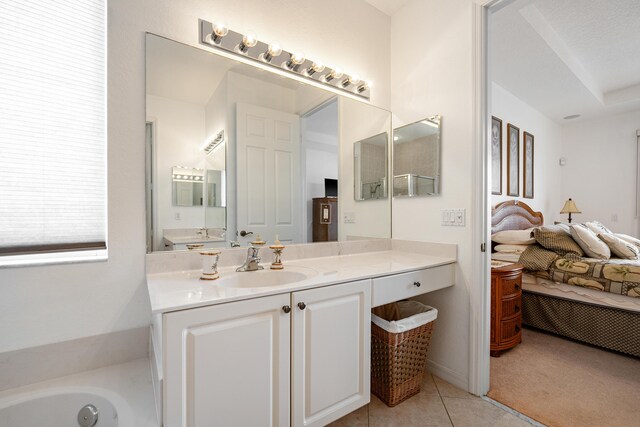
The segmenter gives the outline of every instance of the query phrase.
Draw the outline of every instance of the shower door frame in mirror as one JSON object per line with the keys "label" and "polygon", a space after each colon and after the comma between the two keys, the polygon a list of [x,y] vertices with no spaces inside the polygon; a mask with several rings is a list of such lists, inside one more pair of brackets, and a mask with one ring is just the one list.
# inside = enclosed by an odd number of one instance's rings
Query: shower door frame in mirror
{"label": "shower door frame in mirror", "polygon": [[[325,197],[324,178],[339,181],[337,212],[332,219],[338,225],[338,240],[391,237],[391,200],[389,196],[364,203],[356,202],[354,195],[354,143],[380,133],[387,134],[386,158],[391,158],[391,113],[362,100],[289,75],[251,61],[233,59],[210,48],[189,45],[147,32],[146,109],[147,121],[152,123],[152,145],[147,150],[147,198],[148,245],[154,250],[184,250],[188,246],[229,248],[232,243],[249,244],[258,233],[270,244],[277,236],[285,244],[310,243],[313,218],[312,199]],[[171,167],[185,167],[209,170],[202,156],[204,147],[213,144],[215,135],[224,131],[224,167],[226,188],[225,207],[214,207],[225,212],[224,224],[210,226],[201,214],[202,223],[185,221],[196,209],[208,210],[206,181],[202,206],[172,206],[160,200],[164,181],[173,176]],[[286,128],[277,119],[271,124],[250,114],[252,122],[244,127],[251,147],[245,154],[243,171],[238,169],[238,110],[240,103],[272,110],[274,118],[281,112],[298,116],[300,121],[299,131]],[[300,155],[280,148],[277,155],[265,154],[255,142],[256,134],[264,130],[281,147],[287,146],[284,136],[299,132]],[[246,188],[249,209],[255,209],[238,224],[238,184]],[[188,154],[171,156],[172,161],[157,159],[170,155],[162,153],[163,142]],[[199,109],[170,109],[170,105],[189,104],[189,96],[203,95],[196,103]],[[299,218],[297,234],[288,232],[286,227],[274,228],[267,224],[283,225],[293,217]],[[302,203],[292,202],[296,199],[285,195],[298,190]],[[195,124],[194,117],[198,118],[197,125],[177,127],[177,120]],[[332,116],[321,123],[322,114],[327,115],[332,104]],[[260,198],[272,200],[277,206],[266,206]],[[386,170],[387,182],[390,175],[390,163],[387,159]],[[253,172],[242,179],[238,181],[238,173]],[[187,70],[194,64],[200,65],[196,70]],[[159,103],[157,98],[167,98],[165,104]]]}

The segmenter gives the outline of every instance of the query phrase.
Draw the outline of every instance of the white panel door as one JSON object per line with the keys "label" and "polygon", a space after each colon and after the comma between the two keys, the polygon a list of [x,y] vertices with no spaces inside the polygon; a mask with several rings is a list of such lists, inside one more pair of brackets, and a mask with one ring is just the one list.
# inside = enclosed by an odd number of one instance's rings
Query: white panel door
{"label": "white panel door", "polygon": [[164,314],[165,347],[164,368],[164,425],[168,427],[255,426],[288,426],[290,422],[290,317],[282,308],[290,304],[290,293],[274,296]]}
{"label": "white panel door", "polygon": [[[277,234],[283,243],[300,243],[302,239],[301,211],[302,207],[301,195],[303,182],[300,177],[300,121],[299,116],[253,105],[238,103],[236,108],[237,164],[237,229],[259,233],[263,239],[270,243],[274,241]],[[249,235],[246,240],[251,241],[254,236]]]}
{"label": "white panel door", "polygon": [[323,426],[368,403],[370,399],[370,338],[371,284],[370,279],[350,283],[292,293],[292,423],[294,427],[309,426]]}

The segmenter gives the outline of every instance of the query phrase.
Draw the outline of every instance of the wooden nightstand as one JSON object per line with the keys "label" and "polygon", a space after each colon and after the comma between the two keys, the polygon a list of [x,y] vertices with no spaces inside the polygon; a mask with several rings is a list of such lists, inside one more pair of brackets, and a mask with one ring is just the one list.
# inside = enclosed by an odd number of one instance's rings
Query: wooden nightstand
{"label": "wooden nightstand", "polygon": [[491,269],[491,331],[490,356],[499,357],[502,351],[512,348],[521,342],[522,304],[521,300],[522,288],[522,276],[523,266],[519,264],[508,264],[508,265]]}

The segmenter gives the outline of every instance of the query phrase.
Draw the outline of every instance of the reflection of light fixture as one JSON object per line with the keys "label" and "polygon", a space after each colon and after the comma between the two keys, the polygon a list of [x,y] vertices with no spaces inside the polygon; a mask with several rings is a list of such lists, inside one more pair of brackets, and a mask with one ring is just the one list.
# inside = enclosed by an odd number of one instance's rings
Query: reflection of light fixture
{"label": "reflection of light fixture", "polygon": [[252,32],[248,32],[248,33],[244,35],[242,41],[238,46],[238,50],[243,53],[247,52],[249,48],[253,47],[257,44],[257,40],[256,36]]}
{"label": "reflection of light fixture", "polygon": [[439,126],[438,124],[433,122],[429,120],[422,120],[421,123],[435,128],[438,128]]}
{"label": "reflection of light fixture", "polygon": [[272,58],[280,55],[282,51],[282,49],[279,44],[280,43],[274,42],[272,42],[268,47],[267,52],[265,52],[263,56],[263,60],[266,62],[271,62]]}
{"label": "reflection of light fixture", "polygon": [[201,148],[206,154],[207,155],[211,154],[214,150],[224,142],[224,130],[221,130],[216,136],[215,138],[205,140],[204,143]]}
{"label": "reflection of light fixture", "polygon": [[312,65],[308,67],[306,71],[307,75],[311,76],[317,72],[319,73],[323,71],[325,67],[323,63],[319,61],[314,61]]}
{"label": "reflection of light fixture", "polygon": [[398,141],[399,140],[399,136],[394,136],[393,139],[394,141]]}
{"label": "reflection of light fixture", "polygon": [[568,214],[568,222],[571,223],[572,219],[571,215],[573,214],[571,213],[581,213],[581,212],[577,207],[574,201],[570,198],[565,202],[565,203],[561,211],[559,212],[562,214]]}
{"label": "reflection of light fixture", "polygon": [[356,91],[357,89],[358,93],[361,93],[368,89],[372,86],[372,82],[370,81],[366,81],[368,82],[362,82],[358,85]]}
{"label": "reflection of light fixture", "polygon": [[302,53],[297,52],[299,53],[293,53],[290,55],[290,59],[285,63],[285,66],[289,69],[294,71],[298,71],[297,70],[300,64],[302,64],[305,60],[305,55],[306,54]]}
{"label": "reflection of light fixture", "polygon": [[213,31],[211,35],[212,39],[215,44],[220,43],[221,39],[228,34],[228,29],[226,25],[223,23],[219,22],[213,25]]}

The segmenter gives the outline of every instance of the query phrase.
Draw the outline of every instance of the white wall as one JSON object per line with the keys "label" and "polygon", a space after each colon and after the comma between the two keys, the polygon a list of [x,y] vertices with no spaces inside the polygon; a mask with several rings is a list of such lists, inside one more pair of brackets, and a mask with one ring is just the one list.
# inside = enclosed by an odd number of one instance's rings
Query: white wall
{"label": "white wall", "polygon": [[[354,143],[378,134],[390,131],[391,123],[391,115],[389,111],[374,108],[358,101],[343,97],[338,100],[339,130],[339,141],[340,158],[338,188],[339,195],[338,202],[338,239],[342,241],[349,238],[372,237],[389,238],[391,231],[389,225],[391,221],[391,200],[389,194],[386,199],[359,201],[355,201],[354,186]],[[352,223],[345,223],[344,218],[345,214],[349,214],[356,220]]]}
{"label": "white wall", "polygon": [[[564,203],[561,186],[562,174],[562,169],[559,164],[562,151],[562,127],[541,113],[531,107],[497,84],[493,82],[491,97],[491,115],[501,119],[503,123],[502,160],[502,196],[492,195],[491,200],[492,207],[505,200],[520,199],[534,209],[543,213],[546,224],[552,224],[554,220],[561,219],[560,211]],[[508,122],[520,128],[520,184],[519,191],[520,197],[507,197],[507,172],[506,159],[508,143],[507,138],[507,126]],[[525,131],[534,135],[534,199],[523,199],[523,155],[524,145],[523,140]]]}
{"label": "white wall", "polygon": [[[582,214],[573,215],[574,221],[582,222],[592,220],[599,220],[613,231],[638,236],[638,220],[635,216],[636,191],[637,149],[636,130],[640,128],[640,111],[598,119],[587,120],[564,125],[562,154],[568,162],[562,168],[562,201],[572,197]],[[561,215],[565,222],[567,216]]]}
{"label": "white wall", "polygon": [[389,18],[373,7],[360,1],[325,0],[322,4],[312,0],[240,0],[233,2],[218,0],[144,0],[133,2],[125,0],[109,0],[108,5],[108,224],[109,258],[108,262],[38,267],[1,269],[0,275],[0,352],[148,325],[150,314],[145,279],[145,193],[144,189],[145,93],[145,66],[144,33],[148,31],[198,47],[198,19],[225,20],[232,29],[241,31],[254,30],[262,40],[279,40],[287,49],[300,50],[375,81],[371,102],[385,108],[389,107]]}
{"label": "white wall", "polygon": [[[448,373],[447,379],[464,388],[468,387],[469,359],[470,289],[478,285],[480,278],[472,277],[472,217],[477,214],[473,209],[472,194],[476,178],[473,174],[472,95],[472,0],[413,0],[392,17],[391,34],[391,108],[394,113],[393,128],[438,114],[442,115],[442,177],[441,196],[406,199],[398,198],[393,200],[393,238],[458,244],[458,258],[455,286],[426,295],[421,300],[439,310],[429,356],[433,367]],[[441,210],[447,208],[466,208],[466,227],[441,227]]]}

